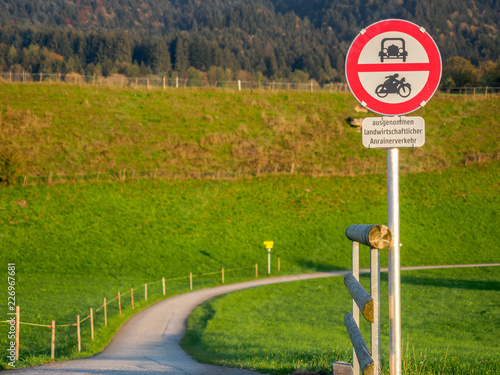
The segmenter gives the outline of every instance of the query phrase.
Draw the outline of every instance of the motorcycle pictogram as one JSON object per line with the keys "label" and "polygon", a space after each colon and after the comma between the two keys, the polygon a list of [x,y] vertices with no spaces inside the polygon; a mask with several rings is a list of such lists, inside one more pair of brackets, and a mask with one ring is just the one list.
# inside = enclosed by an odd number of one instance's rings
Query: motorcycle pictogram
{"label": "motorcycle pictogram", "polygon": [[408,97],[411,92],[411,85],[405,81],[405,77],[398,80],[399,74],[396,74],[385,77],[387,79],[384,83],[377,86],[375,93],[381,98],[385,98],[389,94],[397,94],[404,98]]}

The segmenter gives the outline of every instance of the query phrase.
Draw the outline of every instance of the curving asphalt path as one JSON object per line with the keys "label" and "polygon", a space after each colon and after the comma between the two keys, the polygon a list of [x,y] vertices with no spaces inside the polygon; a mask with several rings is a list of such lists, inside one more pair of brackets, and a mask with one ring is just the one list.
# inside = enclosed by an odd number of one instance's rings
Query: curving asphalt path
{"label": "curving asphalt path", "polygon": [[[195,308],[202,303],[217,296],[235,291],[268,284],[338,276],[344,275],[351,271],[338,271],[285,276],[251,281],[195,291],[169,298],[158,303],[144,310],[131,318],[122,326],[109,345],[100,353],[90,358],[51,363],[35,367],[9,371],[9,374],[48,375],[78,374],[121,375],[168,374],[183,375],[255,375],[256,373],[248,370],[229,368],[203,364],[196,362],[180,347],[179,343],[185,332],[186,320]],[[411,267],[402,267],[401,270],[412,270],[442,268],[500,266],[500,264],[482,264],[474,265]]]}

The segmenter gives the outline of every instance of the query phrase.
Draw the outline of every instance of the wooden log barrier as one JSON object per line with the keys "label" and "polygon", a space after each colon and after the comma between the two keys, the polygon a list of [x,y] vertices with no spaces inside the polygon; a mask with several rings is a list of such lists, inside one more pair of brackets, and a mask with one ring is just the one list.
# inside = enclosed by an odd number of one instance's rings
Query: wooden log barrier
{"label": "wooden log barrier", "polygon": [[347,313],[344,318],[344,323],[347,329],[352,343],[358,359],[361,371],[363,375],[373,375],[375,368],[374,363],[365,341],[351,313]]}
{"label": "wooden log barrier", "polygon": [[383,249],[389,246],[392,242],[392,234],[387,226],[381,225],[371,225],[360,224],[349,226],[346,231],[346,237],[352,241],[355,241],[370,247],[377,249]]}
{"label": "wooden log barrier", "polygon": [[374,323],[374,306],[373,299],[369,293],[368,293],[354,276],[354,275],[350,273],[345,275],[344,279],[344,283],[350,292],[353,299],[356,303],[366,320],[371,323]]}

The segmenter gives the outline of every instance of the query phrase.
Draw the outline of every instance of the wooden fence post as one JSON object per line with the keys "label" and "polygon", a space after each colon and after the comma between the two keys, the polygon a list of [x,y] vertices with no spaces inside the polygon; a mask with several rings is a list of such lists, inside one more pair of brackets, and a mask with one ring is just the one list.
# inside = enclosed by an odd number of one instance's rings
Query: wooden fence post
{"label": "wooden fence post", "polygon": [[133,310],[134,308],[134,301],[133,294],[133,290],[132,288],[130,289],[131,295],[131,306]]}
{"label": "wooden fence post", "polygon": [[81,352],[81,343],[80,320],[80,315],[77,315],[77,329],[78,347],[78,352]]}
{"label": "wooden fence post", "polygon": [[51,336],[51,359],[54,359],[55,357],[55,322],[56,321],[52,320],[52,324],[51,329],[52,329]]}
{"label": "wooden fence post", "polygon": [[162,276],[162,283],[163,291],[163,295],[166,295],[165,280],[164,276],[163,278]]}
{"label": "wooden fence post", "polygon": [[118,301],[119,315],[122,315],[121,302],[121,296],[119,291],[118,293],[118,297],[117,295]]}
{"label": "wooden fence post", "polygon": [[104,311],[104,316],[105,326],[107,326],[107,309],[106,298],[104,298],[104,305],[103,303]]}
{"label": "wooden fence post", "polygon": [[48,181],[48,185],[51,185],[52,183],[52,179],[53,173],[54,172],[50,171],[48,176],[48,180],[46,181]]}
{"label": "wooden fence post", "polygon": [[280,257],[278,257],[278,273],[280,270]]}
{"label": "wooden fence post", "polygon": [[145,290],[145,301],[147,301],[147,284],[144,284]]}
{"label": "wooden fence post", "polygon": [[190,273],[190,290],[192,290],[192,273]]}
{"label": "wooden fence post", "polygon": [[258,278],[258,265],[256,262],[255,267],[255,277]]}
{"label": "wooden fence post", "polygon": [[16,306],[16,320],[15,327],[16,325],[15,340],[15,358],[17,362],[19,359],[20,335],[19,337],[20,329],[20,306]]}
{"label": "wooden fence post", "polygon": [[164,75],[163,77],[163,88],[165,91],[166,87],[166,79]]}
{"label": "wooden fence post", "polygon": [[176,80],[176,88],[179,88],[179,78],[177,75]]}
{"label": "wooden fence post", "polygon": [[91,333],[91,340],[94,340],[94,327],[93,312],[93,308],[90,308],[90,317]]}
{"label": "wooden fence post", "polygon": [[224,285],[224,268],[222,268],[222,282]]}

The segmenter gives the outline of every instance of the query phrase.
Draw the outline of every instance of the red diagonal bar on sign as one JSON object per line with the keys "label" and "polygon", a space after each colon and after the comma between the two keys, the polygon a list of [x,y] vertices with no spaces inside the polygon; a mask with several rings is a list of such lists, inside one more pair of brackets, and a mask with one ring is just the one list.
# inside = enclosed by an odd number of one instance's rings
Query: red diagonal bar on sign
{"label": "red diagonal bar on sign", "polygon": [[356,68],[357,72],[381,72],[404,71],[428,71],[432,68],[430,63],[401,63],[399,64],[393,63],[389,64],[358,64]]}

